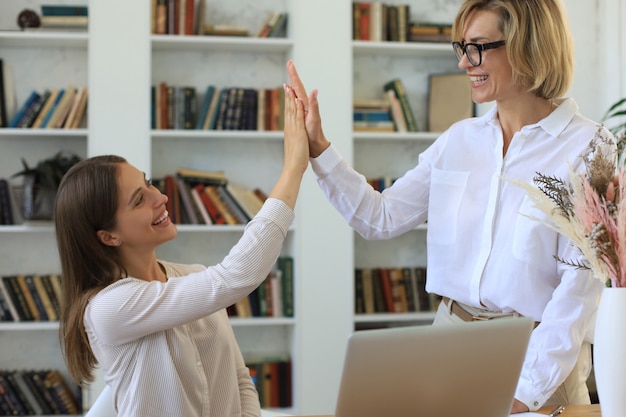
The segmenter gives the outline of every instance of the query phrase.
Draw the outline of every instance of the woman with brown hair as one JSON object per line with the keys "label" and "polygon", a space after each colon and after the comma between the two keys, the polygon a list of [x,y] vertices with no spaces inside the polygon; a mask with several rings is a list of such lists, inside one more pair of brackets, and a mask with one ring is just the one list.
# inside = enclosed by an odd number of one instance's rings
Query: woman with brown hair
{"label": "woman with brown hair", "polygon": [[251,293],[267,276],[278,257],[289,227],[294,217],[294,208],[302,177],[308,165],[308,143],[304,128],[302,103],[297,100],[289,87],[285,86],[284,164],[280,176],[259,213],[248,223],[240,240],[219,264],[211,266],[177,264],[157,259],[154,249],[176,237],[177,229],[170,220],[166,208],[167,197],[154,187],[144,174],[121,157],[112,155],[96,156],[80,162],[65,174],[58,190],[55,211],[55,225],[62,270],[63,299],[61,329],[64,352],[71,376],[80,384],[92,381],[94,367],[99,366],[113,395],[115,407],[119,416],[260,416],[258,396],[234,336],[225,308]]}

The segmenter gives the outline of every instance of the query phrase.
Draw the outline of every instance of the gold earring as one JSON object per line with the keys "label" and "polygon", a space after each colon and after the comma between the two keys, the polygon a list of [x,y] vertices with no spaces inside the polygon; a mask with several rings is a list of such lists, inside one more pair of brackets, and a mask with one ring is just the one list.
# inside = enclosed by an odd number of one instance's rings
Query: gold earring
{"label": "gold earring", "polygon": [[118,239],[116,239],[116,244],[119,245],[121,244],[121,241]]}

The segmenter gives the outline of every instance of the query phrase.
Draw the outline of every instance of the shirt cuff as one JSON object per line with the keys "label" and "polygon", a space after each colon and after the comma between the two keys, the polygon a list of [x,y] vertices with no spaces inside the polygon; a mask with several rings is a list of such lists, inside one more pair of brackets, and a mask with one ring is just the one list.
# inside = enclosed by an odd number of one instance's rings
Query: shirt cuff
{"label": "shirt cuff", "polygon": [[523,403],[528,406],[530,412],[536,411],[543,406],[545,402],[549,399],[549,397],[545,398],[532,390],[532,387],[525,385],[520,381],[517,387],[515,395],[515,399]]}
{"label": "shirt cuff", "polygon": [[313,171],[317,177],[322,177],[327,175],[340,163],[343,158],[337,149],[331,144],[328,148],[323,151],[318,157],[314,158],[310,158],[311,168],[312,166]]}
{"label": "shirt cuff", "polygon": [[287,233],[289,228],[293,221],[295,216],[294,211],[290,208],[282,201],[271,197],[266,200],[261,209],[256,216],[266,218],[278,225],[285,236]]}

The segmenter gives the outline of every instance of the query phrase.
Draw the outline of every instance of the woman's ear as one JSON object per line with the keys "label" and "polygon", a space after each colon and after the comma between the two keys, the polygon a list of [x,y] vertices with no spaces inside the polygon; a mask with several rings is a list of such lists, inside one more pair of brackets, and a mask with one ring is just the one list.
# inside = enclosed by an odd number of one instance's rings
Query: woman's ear
{"label": "woman's ear", "polygon": [[121,245],[121,243],[120,239],[114,236],[111,232],[103,230],[98,230],[97,233],[98,238],[101,242],[102,243],[107,246],[116,247]]}

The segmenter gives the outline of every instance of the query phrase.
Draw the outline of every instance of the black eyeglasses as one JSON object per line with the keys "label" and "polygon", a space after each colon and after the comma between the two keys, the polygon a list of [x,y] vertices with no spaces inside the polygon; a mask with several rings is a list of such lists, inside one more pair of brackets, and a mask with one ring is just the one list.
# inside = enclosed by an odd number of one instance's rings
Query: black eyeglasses
{"label": "black eyeglasses", "polygon": [[504,39],[499,41],[482,44],[474,43],[452,42],[452,46],[456,56],[459,61],[462,59],[463,55],[467,55],[469,62],[474,66],[480,66],[482,62],[482,51],[499,48],[507,43]]}

